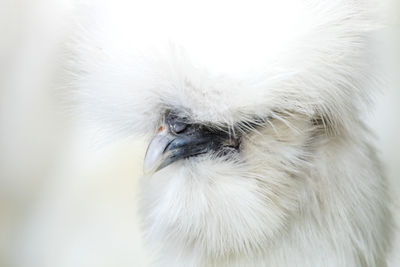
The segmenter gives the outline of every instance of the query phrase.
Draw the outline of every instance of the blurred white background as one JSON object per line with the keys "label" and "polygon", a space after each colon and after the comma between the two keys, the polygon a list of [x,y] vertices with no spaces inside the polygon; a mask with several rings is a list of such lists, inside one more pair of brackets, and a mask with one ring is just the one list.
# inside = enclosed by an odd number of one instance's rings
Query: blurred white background
{"label": "blurred white background", "polygon": [[[88,126],[70,116],[65,108],[60,65],[60,48],[68,31],[68,21],[74,10],[66,0],[1,0],[0,5],[0,243],[0,266],[20,267],[139,266],[148,266],[152,253],[145,250],[136,213],[139,180],[145,148],[145,141],[137,137],[130,137],[99,147],[92,146],[96,133]],[[389,18],[389,27],[377,34],[374,48],[378,54],[377,69],[384,74],[381,91],[376,100],[376,107],[369,115],[369,123],[377,135],[377,144],[395,195],[400,195],[400,118],[400,1],[394,1],[385,15]],[[400,245],[396,247],[393,257],[393,266],[399,266]]]}

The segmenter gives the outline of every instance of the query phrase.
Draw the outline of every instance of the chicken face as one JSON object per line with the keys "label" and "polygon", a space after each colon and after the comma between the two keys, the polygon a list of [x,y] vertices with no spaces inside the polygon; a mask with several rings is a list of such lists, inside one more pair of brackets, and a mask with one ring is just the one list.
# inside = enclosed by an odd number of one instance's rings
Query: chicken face
{"label": "chicken face", "polygon": [[207,153],[212,153],[216,155],[224,155],[228,153],[232,153],[238,151],[240,142],[240,138],[229,134],[225,131],[221,129],[214,129],[208,126],[199,124],[191,124],[185,121],[185,119],[177,116],[172,112],[168,112],[164,119],[162,124],[159,128],[156,135],[152,140],[147,150],[144,164],[145,172],[157,171],[178,160],[196,156]]}

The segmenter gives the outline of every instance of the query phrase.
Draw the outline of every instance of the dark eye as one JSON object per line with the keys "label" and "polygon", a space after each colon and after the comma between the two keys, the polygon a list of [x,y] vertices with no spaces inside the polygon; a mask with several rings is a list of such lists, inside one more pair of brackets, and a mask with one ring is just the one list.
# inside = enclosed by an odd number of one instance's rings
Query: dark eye
{"label": "dark eye", "polygon": [[175,115],[173,112],[169,112],[166,116],[165,120],[169,128],[174,134],[178,134],[182,133],[188,128],[189,124],[188,124],[186,119],[184,118],[180,118],[180,117]]}
{"label": "dark eye", "polygon": [[185,130],[188,126],[189,125],[185,123],[180,121],[175,121],[175,122],[169,125],[170,129],[176,134],[178,134],[184,132]]}

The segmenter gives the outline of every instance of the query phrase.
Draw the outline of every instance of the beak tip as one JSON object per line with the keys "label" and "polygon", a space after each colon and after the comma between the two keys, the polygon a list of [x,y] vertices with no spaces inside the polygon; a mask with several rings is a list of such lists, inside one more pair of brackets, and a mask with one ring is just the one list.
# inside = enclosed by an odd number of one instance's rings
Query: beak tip
{"label": "beak tip", "polygon": [[162,131],[154,137],[150,143],[146,153],[143,166],[143,170],[145,174],[151,174],[156,172],[162,168],[164,162],[168,155],[164,153],[165,149],[174,138],[166,131]]}
{"label": "beak tip", "polygon": [[143,171],[145,175],[153,174],[164,168],[170,164],[171,163],[173,163],[169,160],[168,155],[168,154],[161,157],[160,157],[153,161],[146,161],[146,158],[143,167]]}
{"label": "beak tip", "polygon": [[158,158],[150,157],[146,154],[146,156],[144,160],[143,169],[144,174],[151,174],[156,172],[159,168],[161,161],[161,154]]}
{"label": "beak tip", "polygon": [[153,168],[152,168],[148,166],[147,167],[146,161],[143,166],[143,173],[146,175],[152,174],[153,172]]}

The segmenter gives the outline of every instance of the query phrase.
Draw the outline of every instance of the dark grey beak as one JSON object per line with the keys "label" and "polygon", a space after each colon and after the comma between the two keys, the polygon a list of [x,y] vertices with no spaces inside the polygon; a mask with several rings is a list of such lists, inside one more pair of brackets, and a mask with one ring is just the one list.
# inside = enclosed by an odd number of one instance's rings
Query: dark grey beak
{"label": "dark grey beak", "polygon": [[165,167],[178,160],[206,153],[213,151],[217,151],[223,147],[229,145],[232,138],[225,132],[221,131],[214,131],[207,127],[197,124],[188,124],[181,119],[172,115],[168,115],[165,120],[165,121],[160,127],[158,133],[154,136],[149,145],[146,154],[144,162],[144,169],[145,173],[155,172]]}

